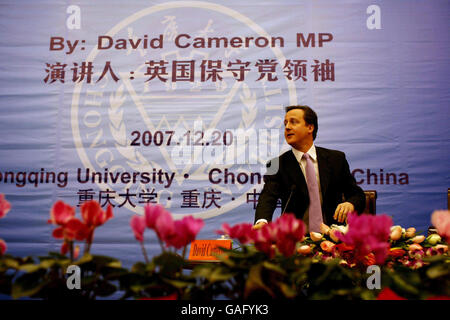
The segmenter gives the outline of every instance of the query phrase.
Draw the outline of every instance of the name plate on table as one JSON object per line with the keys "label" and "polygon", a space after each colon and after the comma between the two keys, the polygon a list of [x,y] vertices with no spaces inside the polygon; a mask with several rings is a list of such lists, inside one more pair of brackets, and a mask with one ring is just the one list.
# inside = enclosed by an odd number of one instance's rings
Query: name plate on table
{"label": "name plate on table", "polygon": [[223,252],[221,248],[232,249],[232,241],[227,239],[223,240],[196,240],[191,243],[189,255],[189,260],[196,261],[214,261],[218,260],[215,254],[220,254]]}

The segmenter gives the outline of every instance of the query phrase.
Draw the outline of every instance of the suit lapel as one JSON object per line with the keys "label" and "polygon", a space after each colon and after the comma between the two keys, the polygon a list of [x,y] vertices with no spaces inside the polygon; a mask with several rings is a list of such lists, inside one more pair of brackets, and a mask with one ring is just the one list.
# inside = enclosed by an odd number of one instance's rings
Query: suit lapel
{"label": "suit lapel", "polygon": [[330,168],[328,161],[328,157],[326,153],[322,148],[318,147],[316,147],[316,148],[318,163],[320,182],[321,192],[323,198],[325,196],[328,185],[329,184]]}

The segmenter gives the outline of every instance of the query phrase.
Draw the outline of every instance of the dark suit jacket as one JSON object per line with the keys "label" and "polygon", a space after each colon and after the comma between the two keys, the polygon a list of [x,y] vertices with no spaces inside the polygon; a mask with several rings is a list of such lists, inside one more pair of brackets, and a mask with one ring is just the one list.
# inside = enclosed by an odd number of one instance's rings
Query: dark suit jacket
{"label": "dark suit jacket", "polygon": [[[255,222],[259,219],[265,219],[271,222],[278,198],[282,200],[282,209],[284,209],[293,185],[295,185],[295,189],[285,211],[287,213],[294,213],[298,219],[302,219],[306,210],[309,205],[309,197],[306,182],[299,164],[294,154],[291,150],[272,160],[267,165],[268,171],[264,177],[264,186],[259,198],[255,214]],[[351,175],[348,163],[343,152],[322,148],[316,146],[318,164],[322,197],[322,210],[324,223],[328,225],[339,223],[333,217],[336,208],[338,204],[343,202],[343,194],[346,201],[351,202],[358,213],[362,213],[365,208],[365,195],[363,191],[357,184],[353,176]],[[270,172],[274,167],[279,169],[274,172]]]}

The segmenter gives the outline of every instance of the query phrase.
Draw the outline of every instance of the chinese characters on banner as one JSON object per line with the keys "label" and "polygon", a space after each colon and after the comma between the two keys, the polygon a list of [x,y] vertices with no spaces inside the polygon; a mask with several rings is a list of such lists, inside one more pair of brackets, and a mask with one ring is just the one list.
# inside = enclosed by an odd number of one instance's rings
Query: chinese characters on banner
{"label": "chinese characters on banner", "polygon": [[[250,61],[242,61],[238,59],[225,63],[221,60],[202,60],[200,64],[196,66],[196,60],[175,60],[171,62],[160,60],[159,61],[151,60],[144,64],[148,65],[144,74],[146,78],[145,82],[156,81],[165,82],[169,80],[172,82],[193,82],[197,81],[204,82],[213,82],[222,81],[224,72],[230,73],[235,80],[240,82],[245,81],[248,73],[253,71],[259,74],[257,81],[263,80],[271,82],[280,80],[277,71],[281,68],[285,78],[294,81],[308,81],[308,75],[312,74],[315,82],[335,81],[335,64],[328,59],[323,62],[315,59],[309,64],[307,60],[293,59],[287,59],[283,67],[274,59],[260,59],[252,65]],[[94,66],[92,62],[73,63],[73,67],[69,68],[67,64],[63,64],[57,62],[53,64],[46,63],[45,71],[46,75],[43,81],[49,84],[56,82],[65,83],[66,81],[92,83],[94,74]],[[120,80],[118,73],[114,71],[110,61],[107,61],[103,67],[100,76],[96,79],[95,83],[99,82],[106,77],[109,77],[116,82]],[[130,71],[130,80],[134,79],[134,72]],[[200,77],[196,79],[197,74],[197,70]]]}

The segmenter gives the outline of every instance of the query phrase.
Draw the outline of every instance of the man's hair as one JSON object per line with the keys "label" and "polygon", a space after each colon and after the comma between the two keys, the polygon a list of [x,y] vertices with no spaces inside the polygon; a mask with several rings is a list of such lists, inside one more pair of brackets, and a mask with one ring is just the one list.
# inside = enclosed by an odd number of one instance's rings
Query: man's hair
{"label": "man's hair", "polygon": [[286,109],[286,113],[290,111],[295,109],[299,109],[304,111],[304,120],[307,124],[311,124],[314,125],[313,136],[313,140],[315,140],[317,134],[318,128],[318,120],[317,115],[313,109],[306,105],[291,105],[293,106],[288,106],[284,109]]}

